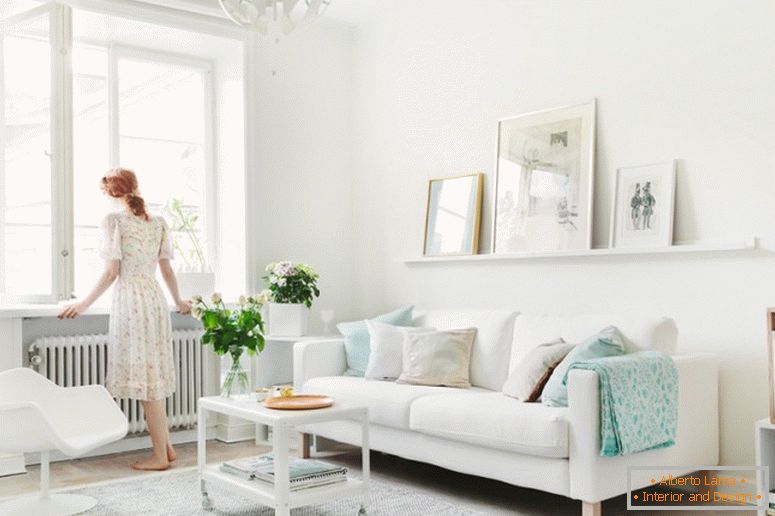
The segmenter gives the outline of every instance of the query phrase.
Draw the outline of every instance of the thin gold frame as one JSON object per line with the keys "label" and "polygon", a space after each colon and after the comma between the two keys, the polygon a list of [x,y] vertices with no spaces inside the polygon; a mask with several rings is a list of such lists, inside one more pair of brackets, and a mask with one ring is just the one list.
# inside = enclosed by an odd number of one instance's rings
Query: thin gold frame
{"label": "thin gold frame", "polygon": [[[465,256],[478,254],[479,250],[479,244],[483,195],[484,173],[480,172],[476,173],[430,179],[428,182],[423,244],[422,250],[423,256]],[[477,177],[477,183],[476,204],[474,218],[474,225],[472,239],[471,252],[430,254],[426,253],[428,238],[428,229],[430,217],[431,197],[433,183],[435,182],[465,178],[470,177]]]}

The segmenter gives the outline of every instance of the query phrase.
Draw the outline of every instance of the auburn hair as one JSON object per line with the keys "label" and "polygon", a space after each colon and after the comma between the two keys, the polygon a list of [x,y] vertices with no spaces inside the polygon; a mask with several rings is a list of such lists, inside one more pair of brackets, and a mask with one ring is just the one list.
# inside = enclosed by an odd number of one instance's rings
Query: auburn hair
{"label": "auburn hair", "polygon": [[149,220],[149,216],[145,208],[145,201],[138,193],[138,181],[134,172],[128,169],[120,168],[110,170],[102,179],[101,184],[102,191],[111,197],[124,200],[132,213],[136,216]]}

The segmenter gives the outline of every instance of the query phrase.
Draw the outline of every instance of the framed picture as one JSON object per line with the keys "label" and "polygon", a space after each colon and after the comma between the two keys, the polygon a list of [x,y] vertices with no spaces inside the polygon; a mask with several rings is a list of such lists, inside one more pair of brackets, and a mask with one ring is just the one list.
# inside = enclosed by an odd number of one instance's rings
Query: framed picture
{"label": "framed picture", "polygon": [[619,248],[630,247],[644,248],[672,245],[674,217],[675,175],[675,160],[665,163],[619,168],[616,175],[615,196],[612,213],[611,232],[611,247]]}
{"label": "framed picture", "polygon": [[493,253],[510,253],[581,249],[589,249],[591,245],[592,200],[594,173],[595,100],[579,105],[527,114],[499,121],[496,155],[496,182],[493,245]]}
{"label": "framed picture", "polygon": [[479,234],[484,174],[480,173],[447,178],[429,180],[426,214],[424,249],[424,256],[463,255],[472,255],[478,253]]}

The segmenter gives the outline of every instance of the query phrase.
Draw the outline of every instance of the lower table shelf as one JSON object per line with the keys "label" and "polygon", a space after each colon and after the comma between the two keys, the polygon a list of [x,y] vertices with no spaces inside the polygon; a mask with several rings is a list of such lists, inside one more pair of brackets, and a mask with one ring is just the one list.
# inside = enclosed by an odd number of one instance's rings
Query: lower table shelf
{"label": "lower table shelf", "polygon": [[[264,506],[275,507],[275,493],[274,486],[260,481],[243,479],[220,470],[220,464],[207,465],[202,475],[203,480],[249,498],[254,499]],[[321,503],[335,499],[363,496],[364,484],[360,479],[349,478],[344,482],[323,486],[313,487],[291,492],[289,498],[290,508]]]}

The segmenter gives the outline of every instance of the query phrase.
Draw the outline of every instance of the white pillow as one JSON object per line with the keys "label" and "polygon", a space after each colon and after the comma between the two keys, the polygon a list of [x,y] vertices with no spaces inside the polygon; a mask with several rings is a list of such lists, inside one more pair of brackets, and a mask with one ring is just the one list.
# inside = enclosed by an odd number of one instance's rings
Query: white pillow
{"label": "white pillow", "polygon": [[403,349],[403,367],[402,372],[397,382],[418,385],[443,386],[465,388],[470,388],[470,367],[472,347],[476,334],[476,327],[466,329],[452,330],[424,333],[407,333]]}
{"label": "white pillow", "polygon": [[530,351],[511,374],[502,387],[502,393],[524,402],[533,402],[538,401],[544,386],[554,370],[575,345],[565,343],[564,339],[557,339],[552,342],[538,346]]}
{"label": "white pillow", "polygon": [[372,320],[366,320],[370,341],[370,353],[365,374],[365,379],[394,380],[401,376],[403,360],[403,344],[408,333],[425,333],[434,331],[434,328],[402,327]]}

